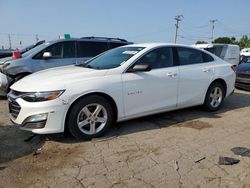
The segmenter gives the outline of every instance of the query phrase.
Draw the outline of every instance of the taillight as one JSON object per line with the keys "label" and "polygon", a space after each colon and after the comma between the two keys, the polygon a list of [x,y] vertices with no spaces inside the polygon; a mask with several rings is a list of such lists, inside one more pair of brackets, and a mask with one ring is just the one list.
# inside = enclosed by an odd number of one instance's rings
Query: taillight
{"label": "taillight", "polygon": [[237,66],[236,65],[232,65],[231,68],[236,74]]}

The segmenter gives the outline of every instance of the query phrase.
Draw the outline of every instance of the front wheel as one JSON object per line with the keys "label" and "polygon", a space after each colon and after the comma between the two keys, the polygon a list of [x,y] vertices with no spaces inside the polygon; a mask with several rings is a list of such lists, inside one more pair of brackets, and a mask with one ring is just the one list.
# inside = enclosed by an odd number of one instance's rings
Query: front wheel
{"label": "front wheel", "polygon": [[104,134],[110,127],[113,121],[113,110],[111,105],[108,100],[100,96],[88,96],[77,101],[72,108],[68,117],[68,121],[67,123],[68,129],[73,136],[79,139],[85,139],[87,140],[93,138],[98,137]]}
{"label": "front wheel", "polygon": [[205,101],[203,106],[204,106],[206,110],[211,111],[217,111],[221,106],[223,102],[225,95],[225,90],[222,84],[217,82],[213,84],[209,87],[209,88],[206,95]]}

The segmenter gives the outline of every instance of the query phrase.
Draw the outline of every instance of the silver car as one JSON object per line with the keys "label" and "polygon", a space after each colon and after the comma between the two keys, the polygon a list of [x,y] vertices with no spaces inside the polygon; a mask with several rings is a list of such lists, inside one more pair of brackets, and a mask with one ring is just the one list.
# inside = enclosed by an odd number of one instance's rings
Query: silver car
{"label": "silver car", "polygon": [[18,59],[13,59],[12,57],[4,58],[0,59],[0,96],[5,96],[9,89],[9,88],[13,83],[30,74],[38,71],[50,68],[74,64],[79,64],[103,52],[113,48],[129,44],[132,44],[123,39],[115,38],[91,37],[84,37],[79,39],[62,39],[44,43],[32,49],[25,53]]}

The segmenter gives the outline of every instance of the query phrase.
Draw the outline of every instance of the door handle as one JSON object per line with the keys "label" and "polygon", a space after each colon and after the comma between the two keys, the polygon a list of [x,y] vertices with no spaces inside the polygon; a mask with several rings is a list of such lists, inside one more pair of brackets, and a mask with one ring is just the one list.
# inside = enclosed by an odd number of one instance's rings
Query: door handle
{"label": "door handle", "polygon": [[205,72],[210,72],[212,70],[208,68],[203,68],[202,71]]}
{"label": "door handle", "polygon": [[177,75],[177,73],[169,72],[168,74],[167,72],[167,77],[176,77]]}

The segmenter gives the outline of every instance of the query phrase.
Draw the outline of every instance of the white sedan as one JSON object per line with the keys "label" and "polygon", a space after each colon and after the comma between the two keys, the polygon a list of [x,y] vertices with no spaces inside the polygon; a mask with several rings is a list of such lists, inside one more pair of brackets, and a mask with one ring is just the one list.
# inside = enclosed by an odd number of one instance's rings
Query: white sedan
{"label": "white sedan", "polygon": [[167,111],[199,105],[203,105],[208,111],[217,111],[221,106],[225,97],[227,97],[234,91],[235,77],[235,70],[233,66],[214,55],[204,51],[189,46],[159,43],[153,43],[151,44],[135,44],[117,48],[104,53],[94,58],[83,64],[66,66],[42,71],[28,76],[11,86],[11,91],[8,95],[11,119],[15,124],[19,124],[21,128],[39,134],[57,133],[67,131],[77,138],[89,139],[103,135],[110,127],[114,123],[134,118]]}

